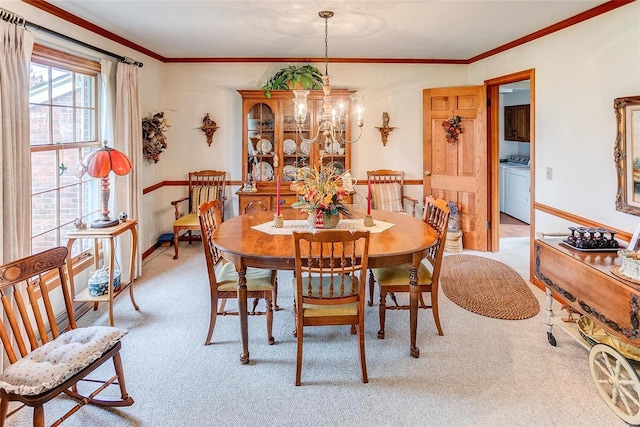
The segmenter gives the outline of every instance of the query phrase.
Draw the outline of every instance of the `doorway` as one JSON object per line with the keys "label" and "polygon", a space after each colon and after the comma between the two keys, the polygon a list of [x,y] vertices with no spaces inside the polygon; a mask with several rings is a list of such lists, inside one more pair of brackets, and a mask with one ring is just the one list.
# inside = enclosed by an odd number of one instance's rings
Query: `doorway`
{"label": "doorway", "polygon": [[[506,235],[516,233],[532,240],[534,227],[533,204],[534,187],[535,141],[535,72],[531,69],[485,81],[488,101],[487,130],[489,170],[489,198],[488,202],[489,218],[491,226],[488,235],[488,250],[497,253],[500,249],[500,237]],[[529,184],[528,207],[528,218],[523,218],[520,214],[515,218],[504,214],[504,201],[502,210],[500,204],[502,187],[501,172],[505,173],[500,161],[510,155],[516,155],[529,158]],[[504,141],[504,106],[516,104],[529,104],[529,142]],[[529,258],[532,252],[529,248]]]}

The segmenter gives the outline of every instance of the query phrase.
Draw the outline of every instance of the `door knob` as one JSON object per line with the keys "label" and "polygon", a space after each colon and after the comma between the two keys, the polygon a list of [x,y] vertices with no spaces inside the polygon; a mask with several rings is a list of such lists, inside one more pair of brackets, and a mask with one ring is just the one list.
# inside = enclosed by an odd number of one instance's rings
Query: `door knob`
{"label": "door knob", "polygon": [[424,172],[425,177],[426,176],[430,176],[431,175],[431,171],[427,170]]}

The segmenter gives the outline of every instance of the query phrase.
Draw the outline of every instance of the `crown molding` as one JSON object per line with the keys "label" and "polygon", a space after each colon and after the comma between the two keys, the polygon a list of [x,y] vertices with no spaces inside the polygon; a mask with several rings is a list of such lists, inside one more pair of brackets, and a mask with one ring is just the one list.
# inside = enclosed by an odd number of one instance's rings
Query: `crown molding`
{"label": "crown molding", "polygon": [[[572,26],[636,1],[637,0],[612,0],[574,16],[488,51],[465,60],[447,59],[434,59],[424,58],[420,59],[406,58],[331,58],[327,61],[334,63],[396,64],[450,64],[467,65],[495,55]],[[22,0],[23,2],[71,23],[165,63],[242,63],[307,62],[324,62],[324,58],[263,58],[257,57],[167,58],[134,43],[77,16],[63,10],[43,0]]]}

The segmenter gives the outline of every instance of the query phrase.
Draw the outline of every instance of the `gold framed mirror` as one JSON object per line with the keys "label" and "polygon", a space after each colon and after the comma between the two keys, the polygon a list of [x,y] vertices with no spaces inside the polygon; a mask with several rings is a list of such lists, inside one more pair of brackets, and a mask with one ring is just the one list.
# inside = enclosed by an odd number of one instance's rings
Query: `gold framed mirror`
{"label": "gold framed mirror", "polygon": [[640,96],[617,98],[613,101],[617,124],[617,131],[614,154],[615,159],[618,185],[616,196],[616,210],[640,216]]}

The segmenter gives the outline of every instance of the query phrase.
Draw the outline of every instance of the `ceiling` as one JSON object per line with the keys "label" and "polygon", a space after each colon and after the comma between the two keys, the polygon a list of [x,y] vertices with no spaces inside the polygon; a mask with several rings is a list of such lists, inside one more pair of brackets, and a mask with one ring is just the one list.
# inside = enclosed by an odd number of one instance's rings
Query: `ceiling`
{"label": "ceiling", "polygon": [[115,34],[166,59],[193,58],[324,58],[324,20],[317,15],[320,10],[332,10],[336,15],[328,21],[329,58],[399,59],[416,60],[467,60],[608,2],[587,0],[560,0],[548,1],[502,0],[378,1],[356,0],[326,1],[272,0],[182,1],[144,0],[46,0],[51,4]]}

